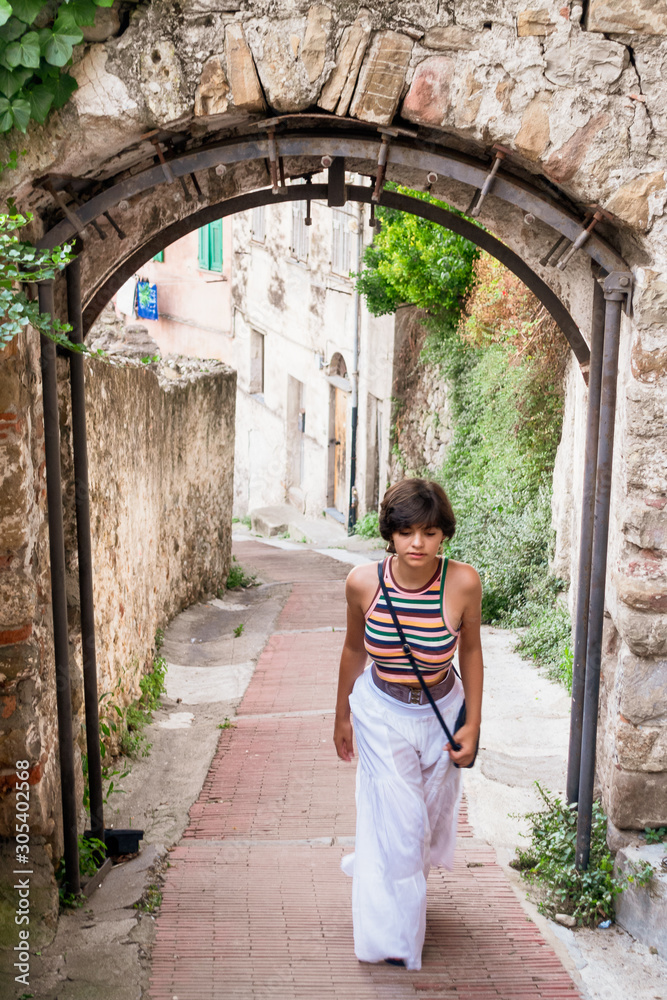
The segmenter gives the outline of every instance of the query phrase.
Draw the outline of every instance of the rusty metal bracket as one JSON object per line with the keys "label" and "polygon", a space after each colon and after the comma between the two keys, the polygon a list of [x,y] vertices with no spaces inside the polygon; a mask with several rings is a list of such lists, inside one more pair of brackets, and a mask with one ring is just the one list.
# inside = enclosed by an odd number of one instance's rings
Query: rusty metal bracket
{"label": "rusty metal bracket", "polygon": [[623,309],[626,314],[629,314],[630,305],[633,287],[633,276],[631,272],[614,271],[608,274],[604,280],[603,287],[604,295],[605,299],[613,301],[620,301],[624,302]]}
{"label": "rusty metal bracket", "polygon": [[475,195],[467,213],[473,217],[478,216],[485,198],[492,189],[496,175],[501,164],[506,157],[510,155],[510,151],[501,145],[494,144],[493,148],[495,152],[495,159],[487,176],[479,195]]}
{"label": "rusty metal bracket", "polygon": [[154,148],[160,164],[161,165],[163,174],[167,182],[170,184],[175,182],[176,178],[170,166],[167,162],[156,132],[152,133],[148,133],[141,138],[148,138]]}
{"label": "rusty metal bracket", "polygon": [[605,218],[611,220],[612,216],[607,212],[600,208],[596,208],[588,224],[583,228],[566,253],[561,256],[556,265],[559,270],[564,270],[575,253],[584,245],[599,222],[604,220]]}
{"label": "rusty metal bracket", "polygon": [[[117,234],[120,240],[127,238],[125,233],[112,217],[108,211],[104,211],[102,214],[107,220]],[[67,184],[65,188],[75,204],[79,207],[86,203],[80,197],[74,189],[72,184]],[[101,240],[105,240],[108,236],[94,219],[91,223]]]}
{"label": "rusty metal bracket", "polygon": [[555,266],[559,258],[572,243],[567,237],[561,235],[542,258],[538,262],[543,266]]}
{"label": "rusty metal bracket", "polygon": [[272,193],[277,195],[279,190],[278,167],[278,162],[277,147],[275,135],[275,129],[271,128],[267,130],[268,138],[268,148],[270,171],[271,185]]}
{"label": "rusty metal bracket", "polygon": [[304,219],[304,223],[307,227],[312,225],[312,217],[311,210],[312,198],[309,197],[308,188],[312,189],[312,174],[308,174],[305,179],[306,195],[306,215]]}
{"label": "rusty metal bracket", "polygon": [[41,181],[41,186],[50,193],[56,203],[70,222],[81,238],[85,237],[87,230],[87,226],[82,223],[78,215],[69,206],[63,197],[60,191],[56,190],[48,177]]}
{"label": "rusty metal bracket", "polygon": [[372,197],[372,202],[379,203],[382,190],[384,186],[384,182],[388,158],[389,147],[391,140],[398,133],[394,130],[386,129],[381,130],[382,138],[378,154],[377,167],[377,172],[375,180],[375,185]]}
{"label": "rusty metal bracket", "polygon": [[341,207],[345,205],[347,200],[347,191],[345,181],[345,157],[334,157],[328,169],[328,207]]}

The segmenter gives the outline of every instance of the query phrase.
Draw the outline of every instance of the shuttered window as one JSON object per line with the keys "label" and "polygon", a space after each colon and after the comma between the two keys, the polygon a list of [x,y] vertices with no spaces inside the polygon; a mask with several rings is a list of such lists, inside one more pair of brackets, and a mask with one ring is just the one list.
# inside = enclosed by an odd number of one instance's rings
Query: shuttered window
{"label": "shuttered window", "polygon": [[160,250],[152,259],[156,262],[164,262],[164,250]]}
{"label": "shuttered window", "polygon": [[222,272],[223,251],[222,242],[222,218],[199,229],[198,234],[199,241],[198,254],[198,263],[201,270]]}
{"label": "shuttered window", "polygon": [[349,224],[350,216],[344,211],[333,208],[332,213],[332,269],[335,273],[348,277],[350,270],[350,254],[351,244]]}

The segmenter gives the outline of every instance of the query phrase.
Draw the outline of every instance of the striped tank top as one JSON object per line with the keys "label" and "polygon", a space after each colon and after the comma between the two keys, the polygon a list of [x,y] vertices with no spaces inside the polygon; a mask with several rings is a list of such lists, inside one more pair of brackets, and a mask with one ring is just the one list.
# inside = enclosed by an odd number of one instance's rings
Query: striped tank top
{"label": "striped tank top", "polygon": [[[440,559],[436,573],[424,587],[416,591],[399,588],[391,574],[392,556],[385,558],[383,570],[388,592],[418,667],[426,677],[442,673],[452,662],[460,632],[451,628],[447,621],[445,606],[445,582],[448,559]],[[416,678],[401,644],[379,583],[376,594],[365,616],[366,620],[364,638],[365,649],[375,663],[379,676],[388,681],[415,684]]]}

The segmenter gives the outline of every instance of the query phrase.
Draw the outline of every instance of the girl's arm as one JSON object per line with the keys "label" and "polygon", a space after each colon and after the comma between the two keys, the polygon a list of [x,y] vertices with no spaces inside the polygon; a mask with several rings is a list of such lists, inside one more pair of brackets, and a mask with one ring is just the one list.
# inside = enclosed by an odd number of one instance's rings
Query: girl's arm
{"label": "girl's arm", "polygon": [[473,759],[480,728],[483,685],[483,662],[480,631],[481,623],[481,603],[482,591],[479,576],[473,568],[466,566],[466,577],[462,580],[466,598],[459,641],[459,665],[464,689],[466,706],[466,722],[454,735],[455,739],[461,746],[460,751],[453,751],[448,743],[450,758],[461,766],[469,764]]}
{"label": "girl's arm", "polygon": [[346,583],[347,615],[347,629],[345,641],[341,656],[334,730],[334,741],[337,753],[340,758],[349,762],[353,756],[353,733],[350,715],[349,696],[356,680],[364,670],[368,657],[364,644],[365,620],[361,603],[361,595],[355,579],[357,574],[353,569],[348,576]]}

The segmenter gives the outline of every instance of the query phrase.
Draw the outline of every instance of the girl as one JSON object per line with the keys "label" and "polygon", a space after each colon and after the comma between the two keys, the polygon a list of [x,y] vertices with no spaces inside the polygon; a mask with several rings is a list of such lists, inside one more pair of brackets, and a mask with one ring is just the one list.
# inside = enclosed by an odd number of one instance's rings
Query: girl
{"label": "girl", "polygon": [[[483,664],[480,638],[481,586],[477,572],[470,565],[441,558],[440,546],[455,533],[455,520],[449,499],[439,484],[412,477],[388,488],[381,505],[379,527],[390,554],[381,565],[388,593],[415,659],[450,731],[454,728],[465,693],[466,721],[453,735],[461,749],[443,746],[444,734],[403,649],[382,592],[375,562],[354,567],[346,578],[347,630],[340,666],[334,737],[338,757],[349,762],[353,755],[352,711],[359,755],[357,778],[357,820],[355,853],[343,858],[342,869],[353,876],[353,914],[355,953],[360,961],[377,962],[384,960],[419,970],[425,934],[426,881],[431,864],[452,869],[461,786],[461,768],[474,759],[481,719]],[[462,682],[451,666],[457,646]]]}

